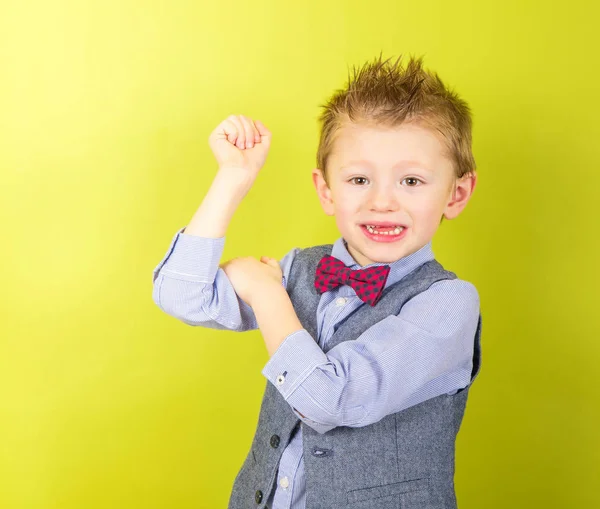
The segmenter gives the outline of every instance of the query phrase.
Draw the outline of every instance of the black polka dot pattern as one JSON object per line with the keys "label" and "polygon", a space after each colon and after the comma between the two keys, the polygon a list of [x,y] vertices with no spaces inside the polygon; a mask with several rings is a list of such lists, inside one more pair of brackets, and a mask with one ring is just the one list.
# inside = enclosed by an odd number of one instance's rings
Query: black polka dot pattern
{"label": "black polka dot pattern", "polygon": [[386,265],[371,267],[364,269],[352,270],[345,266],[343,262],[333,256],[327,255],[322,258],[317,266],[314,285],[317,291],[321,293],[331,290],[341,285],[347,285],[353,288],[359,298],[372,306],[376,304],[380,298],[390,271],[390,267]]}

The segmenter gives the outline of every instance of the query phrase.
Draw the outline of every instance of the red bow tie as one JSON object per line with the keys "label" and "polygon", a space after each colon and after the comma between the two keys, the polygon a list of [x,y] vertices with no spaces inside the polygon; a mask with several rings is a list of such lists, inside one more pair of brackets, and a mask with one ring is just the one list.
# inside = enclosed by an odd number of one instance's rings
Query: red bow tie
{"label": "red bow tie", "polygon": [[390,269],[388,265],[377,266],[364,269],[352,270],[345,266],[343,262],[332,256],[326,255],[320,261],[317,267],[314,285],[318,292],[323,293],[344,284],[348,285],[353,288],[359,298],[372,306],[376,304],[380,297],[385,285]]}

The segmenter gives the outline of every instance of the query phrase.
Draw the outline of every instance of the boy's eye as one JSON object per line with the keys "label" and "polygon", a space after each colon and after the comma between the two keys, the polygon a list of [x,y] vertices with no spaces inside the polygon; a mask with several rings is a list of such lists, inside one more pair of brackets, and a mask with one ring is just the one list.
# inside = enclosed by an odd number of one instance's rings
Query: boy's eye
{"label": "boy's eye", "polygon": [[[416,187],[423,182],[419,179],[414,177],[408,177],[403,180],[403,182],[406,182],[409,187]],[[368,179],[365,177],[353,177],[348,181],[354,184],[360,186],[368,184]]]}

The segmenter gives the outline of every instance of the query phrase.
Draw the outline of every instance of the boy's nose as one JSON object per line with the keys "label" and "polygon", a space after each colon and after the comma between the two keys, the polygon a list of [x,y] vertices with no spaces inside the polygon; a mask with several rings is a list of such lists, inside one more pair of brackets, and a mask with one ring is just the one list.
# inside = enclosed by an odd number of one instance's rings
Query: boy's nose
{"label": "boy's nose", "polygon": [[370,197],[369,204],[370,209],[374,211],[396,211],[399,207],[399,203],[394,190],[388,187],[381,187],[375,190],[374,188]]}

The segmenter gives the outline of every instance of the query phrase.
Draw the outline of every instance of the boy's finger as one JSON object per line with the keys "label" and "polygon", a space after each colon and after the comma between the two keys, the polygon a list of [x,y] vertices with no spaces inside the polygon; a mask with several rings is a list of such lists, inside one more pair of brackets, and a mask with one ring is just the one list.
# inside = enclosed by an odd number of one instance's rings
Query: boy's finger
{"label": "boy's finger", "polygon": [[227,120],[231,122],[237,127],[238,133],[236,145],[241,149],[245,149],[245,132],[242,124],[239,118],[234,115],[230,115]]}
{"label": "boy's finger", "polygon": [[266,256],[262,256],[261,259],[261,261],[270,265],[279,266],[279,262],[274,258],[273,258]]}
{"label": "boy's finger", "polygon": [[222,121],[221,127],[226,137],[229,142],[235,145],[238,135],[238,130],[234,123],[229,120]]}
{"label": "boy's finger", "polygon": [[251,120],[243,115],[238,116],[244,128],[245,145],[246,146],[242,148],[251,148],[254,143],[254,135],[253,124]]}
{"label": "boy's finger", "polygon": [[262,138],[263,136],[270,137],[271,133],[264,125],[260,120],[255,120],[254,122],[256,126],[261,137]]}
{"label": "boy's finger", "polygon": [[256,126],[254,122],[253,121],[252,125],[254,136],[254,142],[256,143],[260,143],[261,141],[261,137],[257,127]]}

